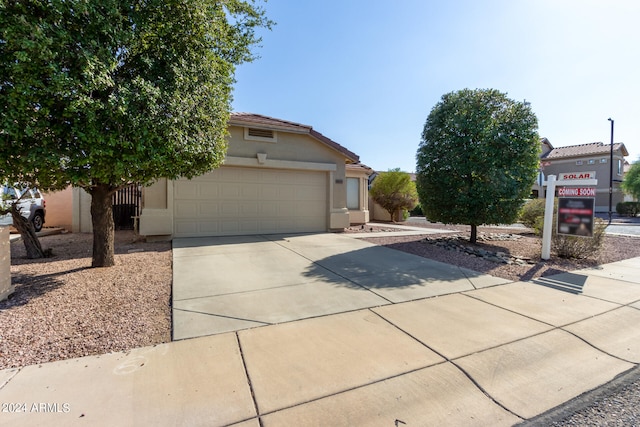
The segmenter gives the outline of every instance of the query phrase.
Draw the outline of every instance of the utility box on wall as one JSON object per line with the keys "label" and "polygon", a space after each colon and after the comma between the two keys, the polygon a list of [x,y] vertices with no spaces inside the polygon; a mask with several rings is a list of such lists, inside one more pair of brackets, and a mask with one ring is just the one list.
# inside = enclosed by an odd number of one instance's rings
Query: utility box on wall
{"label": "utility box on wall", "polygon": [[10,257],[10,241],[9,226],[0,226],[0,301],[5,299],[14,292],[14,288],[11,283],[10,264],[11,264]]}

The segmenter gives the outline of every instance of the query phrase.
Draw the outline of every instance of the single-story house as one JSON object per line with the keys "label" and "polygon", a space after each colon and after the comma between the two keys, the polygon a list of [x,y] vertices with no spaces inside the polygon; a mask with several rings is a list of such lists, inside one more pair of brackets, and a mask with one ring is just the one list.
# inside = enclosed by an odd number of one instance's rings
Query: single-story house
{"label": "single-story house", "polygon": [[[192,179],[159,179],[152,185],[143,189],[138,226],[140,235],[166,238],[181,237],[340,231],[352,224],[360,224],[369,221],[367,189],[370,168],[359,163],[359,156],[307,125],[251,113],[232,113],[228,125],[229,138],[228,150],[223,165],[217,169]],[[72,223],[73,232],[91,232],[90,209],[90,195],[74,187],[72,192],[47,194],[48,208],[56,197],[65,197],[71,212],[57,221],[63,224]],[[59,225],[48,220],[47,226]]]}
{"label": "single-story house", "polygon": [[547,138],[541,138],[542,151],[540,162],[541,172],[537,182],[533,188],[533,194],[543,198],[545,193],[541,185],[548,175],[555,175],[558,179],[561,174],[568,173],[584,174],[588,172],[597,179],[598,183],[596,187],[595,212],[608,212],[609,202],[610,167],[612,166],[612,208],[615,212],[616,203],[624,201],[624,195],[620,187],[624,174],[625,156],[629,155],[624,143],[613,143],[613,160],[611,164],[611,145],[599,142],[568,146],[554,148]]}

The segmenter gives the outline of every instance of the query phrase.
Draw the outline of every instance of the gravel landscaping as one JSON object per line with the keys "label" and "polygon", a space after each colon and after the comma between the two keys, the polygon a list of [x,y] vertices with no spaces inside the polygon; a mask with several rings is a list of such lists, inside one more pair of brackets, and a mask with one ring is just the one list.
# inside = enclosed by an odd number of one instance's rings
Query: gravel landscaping
{"label": "gravel landscaping", "polygon": [[109,268],[90,268],[91,260],[92,234],[72,233],[41,237],[42,248],[52,248],[53,257],[40,260],[25,259],[24,244],[20,241],[11,242],[11,273],[16,292],[8,299],[0,303],[0,369],[23,366],[77,357],[113,352],[170,341],[171,333],[170,297],[172,276],[171,261],[171,246],[169,242],[146,243],[137,239],[133,232],[119,230],[116,234],[116,266]]}
{"label": "gravel landscaping", "polygon": [[[552,255],[551,259],[546,261],[541,260],[541,239],[533,234],[532,230],[526,228],[478,227],[478,244],[469,243],[470,226],[449,225],[426,223],[413,223],[409,225],[444,231],[442,234],[403,236],[390,236],[363,238],[369,242],[432,259],[515,281],[519,280],[526,281],[536,278],[636,257],[640,257],[640,237],[616,236],[606,236],[602,250],[589,259],[581,260],[559,258]],[[352,227],[345,232],[349,233],[374,233],[398,231],[381,223],[364,227]],[[490,252],[500,258],[500,254],[528,261],[524,263],[514,262],[510,263],[497,262],[490,256],[475,256],[468,253],[477,250]],[[436,243],[455,239],[458,247],[462,246],[468,250],[452,250]]]}

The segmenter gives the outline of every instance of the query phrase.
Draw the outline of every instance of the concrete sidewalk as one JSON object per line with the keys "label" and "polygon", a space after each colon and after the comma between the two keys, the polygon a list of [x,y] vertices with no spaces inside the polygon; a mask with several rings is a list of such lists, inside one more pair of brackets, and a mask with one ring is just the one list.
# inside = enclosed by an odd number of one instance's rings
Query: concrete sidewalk
{"label": "concrete sidewalk", "polygon": [[[269,254],[278,275],[278,256],[289,259],[270,245],[294,247],[302,257],[325,270],[340,271],[338,278],[300,266],[298,272],[313,272],[305,278],[316,284],[330,277],[338,291],[351,290],[355,279],[361,296],[379,294],[382,304],[302,319],[116,353],[0,371],[0,425],[93,425],[153,425],[320,426],[511,425],[529,419],[605,383],[640,364],[640,258],[545,278],[541,280],[468,287],[437,297],[419,294],[432,284],[444,287],[460,280],[455,269],[450,283],[434,272],[432,279],[417,283],[402,282],[408,276],[413,280],[427,271],[425,264],[413,264],[413,259],[390,258],[383,250],[373,263],[356,264],[362,257],[351,258],[351,263],[333,263],[341,253],[339,241],[331,248],[288,240],[257,242]],[[205,245],[184,246],[188,260],[212,249]],[[255,300],[268,307],[270,294],[257,294]],[[240,244],[228,256],[242,258]],[[393,264],[406,260],[407,264],[388,273]],[[397,289],[387,283],[394,278],[402,281]],[[290,299],[291,308],[301,303],[297,298]],[[251,274],[247,265],[241,274]]]}

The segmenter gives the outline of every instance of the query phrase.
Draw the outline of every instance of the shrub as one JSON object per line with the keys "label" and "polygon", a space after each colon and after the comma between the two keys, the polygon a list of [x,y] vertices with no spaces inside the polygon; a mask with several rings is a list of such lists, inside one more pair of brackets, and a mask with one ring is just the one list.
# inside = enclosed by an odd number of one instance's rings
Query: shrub
{"label": "shrub", "polygon": [[[558,235],[556,227],[557,221],[557,213],[558,199],[554,199],[554,208],[552,236],[551,246],[556,255],[563,258],[567,258],[582,259],[597,255],[601,249],[604,239],[606,224],[603,220],[596,218],[593,230],[593,237]],[[525,203],[520,214],[520,221],[526,226],[534,229],[536,235],[541,236],[543,232],[544,222],[545,199],[533,199]]]}
{"label": "shrub", "polygon": [[636,217],[640,212],[640,202],[621,202],[616,205],[616,211],[619,215]]}
{"label": "shrub", "polygon": [[419,203],[409,212],[410,214],[410,216],[424,216],[421,205]]}
{"label": "shrub", "polygon": [[582,259],[596,256],[601,249],[604,241],[606,226],[606,222],[596,217],[593,229],[593,237],[583,237],[577,236],[557,235],[554,229],[554,235],[552,239],[552,248],[559,257],[566,258]]}
{"label": "shrub", "polygon": [[519,214],[519,221],[529,228],[533,228],[536,232],[536,234],[542,234],[542,225],[544,217],[545,203],[545,198],[538,198],[536,199],[531,199],[526,201]]}

